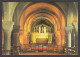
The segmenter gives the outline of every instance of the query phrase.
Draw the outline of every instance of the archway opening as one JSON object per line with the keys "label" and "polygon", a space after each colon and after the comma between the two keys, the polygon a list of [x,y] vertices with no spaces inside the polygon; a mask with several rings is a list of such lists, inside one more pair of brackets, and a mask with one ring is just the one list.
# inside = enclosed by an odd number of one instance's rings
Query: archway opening
{"label": "archway opening", "polygon": [[[50,49],[52,51],[56,50],[57,51],[61,51],[63,50],[63,46],[65,46],[65,18],[64,16],[59,9],[55,6],[47,3],[37,3],[33,5],[32,5],[26,9],[25,10],[22,15],[20,19],[20,33],[21,33],[19,37],[22,50],[25,51],[27,51],[37,50],[37,51],[39,50],[38,48],[38,50],[36,48],[37,46],[37,48],[41,47],[39,45],[43,46],[42,47],[42,48],[46,47],[46,52],[47,51]],[[47,4],[51,7],[46,6],[46,4]],[[55,8],[57,10],[55,10],[51,8]],[[40,8],[38,7],[37,6],[37,5],[41,7]],[[33,8],[33,10],[30,9]],[[49,49],[47,49],[48,46]]]}

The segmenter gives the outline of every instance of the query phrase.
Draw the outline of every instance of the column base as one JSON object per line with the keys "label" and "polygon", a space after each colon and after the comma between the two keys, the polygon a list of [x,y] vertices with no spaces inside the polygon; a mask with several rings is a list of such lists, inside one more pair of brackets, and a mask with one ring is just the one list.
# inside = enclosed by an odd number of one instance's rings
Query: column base
{"label": "column base", "polygon": [[3,54],[1,55],[10,55],[10,50],[3,50]]}

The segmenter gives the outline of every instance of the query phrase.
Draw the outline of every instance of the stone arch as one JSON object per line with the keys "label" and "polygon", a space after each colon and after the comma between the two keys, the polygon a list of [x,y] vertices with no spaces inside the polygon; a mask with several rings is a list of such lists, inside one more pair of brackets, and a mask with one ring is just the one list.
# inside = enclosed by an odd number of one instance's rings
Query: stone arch
{"label": "stone arch", "polygon": [[[38,2],[33,2],[35,3],[31,2],[19,2],[15,9],[13,16],[13,20],[15,23],[14,24],[20,25],[18,21],[20,21],[20,17],[24,11],[25,9],[34,4],[38,3]],[[63,13],[65,21],[67,20],[66,16],[64,12],[65,10],[61,8],[64,8],[66,5],[63,7],[62,6],[63,4],[62,3],[58,4],[60,3],[51,2],[49,3],[55,6],[60,10],[61,10],[62,14]],[[43,3],[47,3],[49,2],[45,2]],[[39,4],[40,3],[42,2],[39,2]],[[59,7],[59,5],[60,5],[60,6]],[[20,8],[20,9],[19,10],[19,8]]]}
{"label": "stone arch", "polygon": [[[58,16],[54,12],[51,11],[51,12],[49,10],[47,11],[45,10],[45,12],[43,12],[41,11],[41,13],[38,12],[35,12],[29,15],[28,17],[27,16],[24,23],[25,25],[26,19],[28,19],[29,16],[36,16],[35,18],[37,18],[38,16],[35,15],[39,15],[40,14],[40,16],[44,16],[47,17],[51,19],[50,17],[48,17],[50,15],[53,18],[55,19],[55,22],[60,23],[56,25],[62,24],[61,23]],[[51,13],[48,13],[48,11]],[[39,10],[38,10],[39,11]],[[42,14],[42,15],[41,15]],[[59,27],[59,26],[58,27]]]}
{"label": "stone arch", "polygon": [[[22,19],[25,19],[25,13],[27,17],[29,13],[32,12],[33,10],[30,10],[31,7],[31,5],[30,8],[26,9],[23,14],[24,14],[24,17],[21,16]],[[53,7],[53,5],[52,5],[52,8],[56,8],[56,10],[53,9],[52,11],[56,12],[56,13],[60,19],[62,19],[60,18],[61,16],[59,15],[59,12],[61,14],[60,11],[56,7]],[[41,3],[45,5],[45,3]],[[34,5],[33,7],[37,5]],[[44,6],[44,7],[47,7],[47,6]],[[38,9],[35,7],[34,9],[35,10],[35,8]],[[49,8],[51,8],[50,6]],[[26,11],[28,11],[27,13]],[[47,8],[47,9],[49,9]],[[29,11],[31,11],[29,12]],[[41,6],[42,7],[42,6]],[[56,11],[57,10],[57,11]],[[58,13],[57,12],[58,12]],[[24,22],[23,23],[24,23]]]}
{"label": "stone arch", "polygon": [[[58,28],[57,29],[59,28],[59,23],[58,23],[60,19],[60,23],[62,24],[60,25],[61,28],[59,30],[56,30],[55,34],[58,41],[59,40],[59,43],[57,43],[57,45],[62,45],[63,46],[64,45],[64,39],[65,39],[65,30],[64,28],[66,24],[65,20],[66,20],[66,18],[64,13],[63,10],[58,5],[55,5],[55,3],[53,3],[54,5],[50,4],[50,3],[44,3],[44,2],[40,2],[40,3],[30,3],[30,4],[28,3],[26,7],[26,3],[24,3],[25,6],[22,7],[19,11],[17,10],[18,9],[18,5],[17,8],[15,9],[14,16],[13,15],[14,25],[17,25],[21,27],[21,26],[24,26],[26,22],[25,21],[27,21],[29,19],[29,17],[32,17],[30,16],[31,14],[29,15],[29,13],[31,13],[32,12],[32,14],[35,15],[33,14],[33,11],[35,11],[36,9],[45,8],[45,9],[48,9],[50,11],[54,13],[56,13],[54,15],[52,13],[50,13],[53,17],[52,18],[55,18],[51,20],[59,20],[56,22],[58,26]],[[25,32],[24,29],[20,29],[23,30],[24,32],[23,32],[23,38],[27,37],[25,35],[28,35],[29,32]],[[20,13],[18,17],[17,16],[20,10],[22,11]],[[40,8],[37,7],[36,5],[39,5],[40,6]],[[31,10],[31,8],[34,8],[34,10]],[[27,19],[26,16],[28,16],[29,15],[29,17]],[[46,6],[46,4],[48,4],[49,6]],[[53,9],[54,7],[56,10]],[[40,6],[40,4],[43,4]],[[56,15],[59,17],[56,17]],[[38,17],[38,16],[35,17],[34,18]],[[28,29],[31,27],[28,27]],[[62,38],[63,40],[60,40]],[[16,19],[16,17],[18,18]],[[50,16],[49,18],[51,18]],[[30,20],[32,20],[31,18]],[[55,21],[54,21],[53,24]],[[49,6],[51,6],[49,7]],[[26,9],[24,10],[24,9]],[[17,12],[18,11],[18,13]],[[46,16],[48,16],[46,15]],[[20,23],[20,22],[22,22]],[[29,23],[27,22],[27,23]],[[30,26],[30,24],[29,25]],[[23,28],[25,28],[23,27]],[[58,36],[60,36],[58,37]],[[26,41],[26,40],[24,42]],[[19,5],[19,4],[18,4]],[[44,5],[44,6],[43,6]],[[22,9],[22,10],[21,9]],[[58,13],[57,12],[58,12]],[[17,14],[16,13],[17,13]],[[40,13],[39,13],[40,14]],[[35,14],[36,15],[36,14]],[[42,15],[42,14],[41,14]],[[32,22],[32,21],[31,22]],[[64,36],[63,36],[64,35]]]}

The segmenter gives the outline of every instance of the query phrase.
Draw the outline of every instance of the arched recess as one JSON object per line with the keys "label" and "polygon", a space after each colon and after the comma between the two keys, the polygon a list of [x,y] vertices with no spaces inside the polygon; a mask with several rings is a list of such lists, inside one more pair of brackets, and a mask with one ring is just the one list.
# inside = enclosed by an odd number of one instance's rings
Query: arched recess
{"label": "arched recess", "polygon": [[[26,21],[24,26],[24,28],[26,28],[26,29],[24,29],[26,34],[26,30],[30,32],[30,27],[32,22],[31,21],[33,21],[34,19],[39,16],[37,15],[35,17],[34,16],[33,17],[31,16],[31,18],[29,18],[29,22],[28,19]],[[55,24],[55,35],[58,35],[56,33],[58,31],[57,29],[57,25],[60,25],[60,24],[56,23],[56,21],[54,20],[54,18],[46,14],[42,14],[42,16],[44,16],[45,15],[48,16],[49,18],[46,17],[41,17],[41,18],[44,18],[50,21],[51,23]],[[60,38],[61,36],[59,36],[59,38],[56,38],[57,41],[56,42],[57,42],[57,44],[60,44],[59,42],[60,42],[61,38]],[[59,42],[57,42],[59,40]],[[27,27],[29,27],[27,28]],[[59,32],[59,33],[61,33]],[[39,14],[40,15],[40,14]],[[50,19],[51,19],[51,20]],[[60,30],[59,31],[60,31]],[[64,38],[63,39],[64,39]]]}
{"label": "arched recess", "polygon": [[[37,19],[39,19],[38,15],[36,15],[36,16],[34,15],[34,16],[31,16],[31,18],[29,18],[26,21],[24,26],[24,28],[26,28],[26,29],[24,29],[25,32],[23,33],[28,34],[26,32],[30,32],[30,29],[31,29],[31,24],[32,24],[32,22]],[[51,23],[55,25],[55,28],[54,29],[55,29],[55,33],[57,31],[57,24],[56,24],[56,21],[52,17],[46,14],[39,14],[39,15],[42,15],[42,16],[40,16],[42,19],[45,19],[51,22]],[[46,15],[49,17],[48,19],[47,17],[42,17],[42,16],[46,16]],[[29,19],[29,21],[28,20]],[[35,17],[34,16],[35,16]],[[59,25],[59,24],[58,25]]]}
{"label": "arched recess", "polygon": [[[29,34],[28,33],[30,32],[30,26],[33,20],[39,16],[41,17],[41,16],[45,16],[47,18],[47,20],[49,20],[50,21],[51,20],[53,24],[55,24],[56,27],[55,27],[55,30],[56,30],[55,35],[56,35],[56,39],[60,40],[58,41],[59,43],[56,45],[63,46],[65,42],[65,29],[64,29],[66,24],[65,19],[66,20],[66,18],[62,10],[59,6],[57,6],[53,3],[54,5],[51,4],[50,3],[40,2],[40,3],[31,3],[30,5],[28,2],[27,7],[25,2],[25,6],[23,7],[23,10],[22,13],[20,12],[19,16],[17,21],[15,20],[15,25],[20,25],[20,29],[23,30],[23,35],[21,37],[22,40],[24,37],[25,41],[24,42],[26,43],[26,38],[29,38],[27,37]],[[43,9],[48,9],[49,11],[54,12],[55,14],[53,14],[49,12],[50,14],[47,14],[45,13],[46,14],[39,12],[36,13],[36,14],[34,14],[35,12],[33,13],[33,11],[36,11],[37,9],[40,9],[43,8]],[[59,17],[56,17],[56,15]],[[23,42],[23,40],[20,41]],[[30,14],[31,12],[32,14]],[[29,39],[27,39],[28,41]],[[47,5],[49,5],[47,6]],[[52,14],[50,15],[50,14]],[[32,17],[34,17],[32,18]],[[19,22],[20,21],[20,23]],[[18,23],[16,24],[16,23]],[[63,39],[61,40],[61,39]],[[16,12],[16,11],[15,11]],[[38,13],[38,14],[37,13]],[[29,15],[30,14],[30,15]],[[15,16],[15,15],[14,15]],[[52,15],[52,16],[51,16]],[[47,18],[48,17],[48,18]],[[15,19],[15,18],[14,18]],[[58,27],[58,28],[57,28]],[[26,29],[26,30],[25,29]],[[24,44],[24,43],[23,44]]]}
{"label": "arched recess", "polygon": [[[56,38],[57,40],[59,40],[57,45],[61,46],[62,45],[64,44],[65,31],[64,31],[64,27],[65,27],[65,20],[63,14],[60,11],[59,9],[52,5],[49,4],[47,3],[37,3],[37,4],[35,4],[27,8],[26,10],[23,12],[23,15],[21,16],[21,23],[20,23],[21,25],[20,25],[21,29],[24,29],[24,36],[25,38],[28,38],[28,36],[25,35],[28,35],[29,32],[30,32],[30,26],[32,22],[37,17],[38,17],[38,14],[41,14],[42,16],[48,16],[49,18],[52,19],[52,23],[54,23],[55,25],[56,26],[55,29],[56,32],[55,32]],[[53,15],[53,17],[52,16],[45,13],[45,14],[44,13],[43,14],[42,13],[39,13],[34,15],[33,13],[31,15],[28,14],[36,10],[36,9],[40,9],[43,8],[44,9],[45,8],[45,9],[48,9],[49,11],[55,12],[58,17],[58,18],[56,18],[56,20],[58,20],[56,23],[55,19],[53,18],[55,15]],[[57,28],[57,25],[58,25],[59,28],[59,24],[61,28],[59,30],[57,30],[58,28]],[[46,6],[46,4],[48,4],[49,6]],[[63,40],[61,41],[61,38],[63,38]],[[33,8],[33,10],[30,9]],[[58,23],[60,22],[61,24]],[[38,6],[40,6],[39,8]],[[31,16],[33,14],[33,16]],[[26,17],[27,17],[27,20]],[[55,8],[53,9],[53,8]],[[60,18],[58,19],[58,18]],[[24,24],[24,23],[26,23]],[[56,24],[58,24],[56,25]],[[28,41],[26,40],[26,41]],[[43,6],[44,5],[44,6]],[[55,9],[55,10],[54,9]],[[42,12],[42,11],[41,11]],[[29,15],[29,16],[28,15]],[[28,17],[27,17],[28,16]],[[60,20],[60,21],[59,21]],[[64,34],[64,35],[63,34]],[[28,39],[29,40],[29,39]],[[29,43],[29,42],[28,43]]]}

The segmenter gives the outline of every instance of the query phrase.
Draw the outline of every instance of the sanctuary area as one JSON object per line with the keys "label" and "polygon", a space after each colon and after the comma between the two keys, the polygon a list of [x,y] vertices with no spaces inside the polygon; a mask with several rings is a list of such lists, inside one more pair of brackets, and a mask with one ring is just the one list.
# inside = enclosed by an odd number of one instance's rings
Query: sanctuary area
{"label": "sanctuary area", "polygon": [[3,2],[2,5],[2,55],[77,55],[78,53],[78,2]]}

